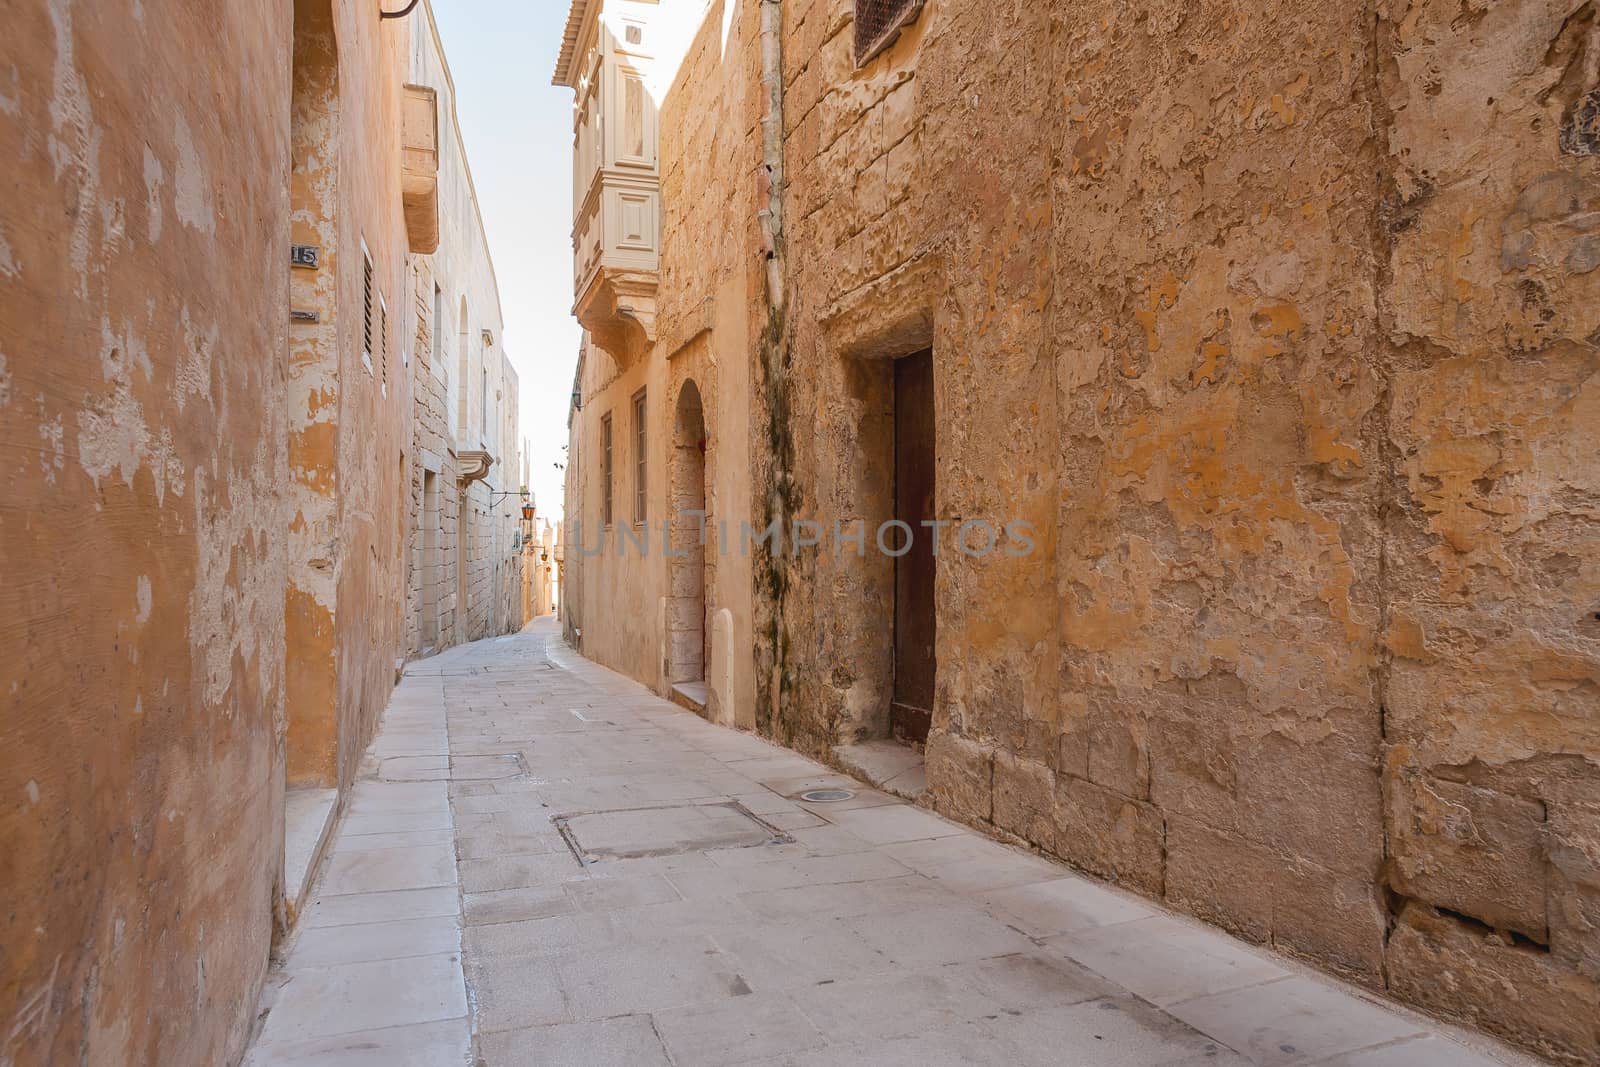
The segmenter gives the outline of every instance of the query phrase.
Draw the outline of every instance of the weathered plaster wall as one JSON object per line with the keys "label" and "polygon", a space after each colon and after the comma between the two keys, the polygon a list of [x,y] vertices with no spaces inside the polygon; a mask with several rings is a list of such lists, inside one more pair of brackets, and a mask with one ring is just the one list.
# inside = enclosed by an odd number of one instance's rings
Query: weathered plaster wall
{"label": "weathered plaster wall", "polygon": [[0,918],[0,1059],[10,1063],[227,1063],[241,1053],[267,964],[282,828],[286,429],[285,403],[291,22],[289,4],[207,6],[149,1],[142,4],[10,3],[0,44],[0,153],[6,161],[0,244],[0,612],[0,880],[8,902]]}
{"label": "weathered plaster wall", "polygon": [[[383,707],[403,646],[401,595],[411,398],[399,342],[407,240],[399,190],[398,100],[409,33],[364,4],[309,2],[208,10],[150,0],[130,8],[59,1],[10,10],[0,56],[0,136],[9,166],[0,226],[0,459],[8,492],[0,503],[0,562],[7,577],[1,777],[0,850],[9,905],[0,942],[0,1061],[228,1064],[242,1054],[283,903],[284,780],[347,782]],[[321,18],[319,45],[337,65],[292,114],[295,29]],[[371,359],[363,359],[361,240],[389,313],[375,309]],[[322,265],[290,280],[290,241],[320,244]],[[292,179],[293,134],[306,133],[316,165]],[[318,327],[290,326],[290,307],[317,308]],[[309,759],[291,769],[288,754],[306,740]],[[315,702],[286,709],[290,690]]]}
{"label": "weathered plaster wall", "polygon": [[[405,306],[407,238],[400,200],[399,77],[410,41],[406,23],[380,26],[377,14],[364,5],[298,0],[296,72],[316,71],[319,91],[296,90],[296,106],[312,94],[316,114],[296,116],[295,240],[320,245],[324,259],[317,271],[295,271],[293,300],[320,314],[317,324],[291,324],[290,525],[288,611],[288,748],[290,785],[338,785],[349,781],[393,684],[397,651],[403,642],[404,533],[411,399],[401,328]],[[364,256],[372,262],[370,325],[367,320]]]}
{"label": "weathered plaster wall", "polygon": [[[337,767],[337,783],[349,783],[382,713],[403,652],[404,528],[408,469],[404,452],[411,443],[412,400],[401,348],[407,272],[407,236],[400,192],[400,72],[406,69],[411,22],[380,22],[377,11],[360,2],[337,5],[341,71],[340,245],[345,269],[340,269],[340,303],[339,330],[338,485],[340,520],[336,557]],[[375,306],[371,360],[364,358],[360,242],[364,240],[374,262],[376,302],[388,306],[386,315]]]}
{"label": "weathered plaster wall", "polygon": [[[796,517],[886,519],[891,498],[888,358],[935,348],[939,518],[1031,521],[1036,548],[1026,557],[941,555],[938,576],[938,693],[927,757],[937,806],[1374,987],[1578,1062],[1600,1057],[1596,1003],[1596,680],[1600,675],[1594,438],[1597,161],[1592,119],[1600,57],[1592,5],[1576,0],[1498,5],[1221,5],[930,4],[888,53],[854,71],[848,1],[785,3],[787,299],[781,390],[766,381],[757,401],[782,400],[773,435],[754,449],[762,499],[784,497]],[[880,734],[891,672],[892,569],[882,558],[804,556],[758,593],[781,593],[762,717],[779,737],[819,754],[854,736]]]}

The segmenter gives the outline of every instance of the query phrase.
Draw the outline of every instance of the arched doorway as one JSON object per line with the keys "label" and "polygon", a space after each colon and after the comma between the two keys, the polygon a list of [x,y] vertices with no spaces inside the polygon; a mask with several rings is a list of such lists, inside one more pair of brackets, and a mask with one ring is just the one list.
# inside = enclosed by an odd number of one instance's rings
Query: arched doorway
{"label": "arched doorway", "polygon": [[708,436],[700,392],[694,380],[687,380],[681,388],[675,406],[671,468],[671,545],[674,555],[670,561],[667,646],[668,684],[704,683],[709,657],[707,616],[709,607],[707,594],[715,544],[713,519],[707,514],[706,466]]}

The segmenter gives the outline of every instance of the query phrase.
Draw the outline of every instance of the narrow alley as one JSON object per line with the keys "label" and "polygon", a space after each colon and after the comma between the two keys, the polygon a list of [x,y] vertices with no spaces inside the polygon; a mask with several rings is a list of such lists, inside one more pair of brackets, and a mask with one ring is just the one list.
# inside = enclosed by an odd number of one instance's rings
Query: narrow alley
{"label": "narrow alley", "polygon": [[0,1067],[470,1067],[932,1064],[1600,1067],[1600,109],[1600,0],[1009,0],[135,0],[4,0],[0,94]]}
{"label": "narrow alley", "polygon": [[519,634],[475,642],[412,665],[394,695],[284,965],[268,985],[265,1022],[247,1062],[254,1067],[285,1065],[580,1064],[1213,1064],[1468,1065],[1507,1062],[1467,1048],[1435,1024],[1379,1004],[1288,962],[898,800],[746,733],[719,727],[572,653],[546,618]]}

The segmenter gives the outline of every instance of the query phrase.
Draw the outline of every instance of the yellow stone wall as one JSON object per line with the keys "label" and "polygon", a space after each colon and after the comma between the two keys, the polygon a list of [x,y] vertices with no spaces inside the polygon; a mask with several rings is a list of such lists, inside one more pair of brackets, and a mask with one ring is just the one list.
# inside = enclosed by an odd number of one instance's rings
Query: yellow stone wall
{"label": "yellow stone wall", "polygon": [[[774,447],[793,450],[787,512],[796,517],[887,515],[887,360],[931,343],[935,354],[939,518],[1032,522],[1037,549],[1028,557],[941,555],[938,579],[938,694],[927,758],[935,805],[1324,968],[1575,1062],[1600,1055],[1592,1012],[1598,986],[1600,743],[1593,731],[1600,673],[1594,436],[1600,274],[1592,231],[1600,181],[1593,124],[1594,9],[1579,2],[1497,5],[965,5],[932,0],[888,52],[855,70],[849,2],[784,3],[787,289],[782,387],[761,394],[780,414]],[[772,667],[779,696],[758,713],[777,735],[813,752],[881,731],[888,688],[892,567],[870,556],[807,556],[781,570]],[[783,481],[773,461],[756,499]]]}
{"label": "yellow stone wall", "polygon": [[[1600,1058],[1600,779],[1600,603],[1596,381],[1600,358],[1600,164],[1597,15],[1587,0],[1456,3],[928,3],[885,52],[855,67],[851,0],[783,2],[782,310],[766,306],[760,5],[710,5],[660,106],[662,245],[655,347],[637,361],[586,346],[568,470],[568,515],[595,544],[600,415],[613,412],[617,514],[631,506],[627,398],[646,387],[655,427],[688,378],[706,395],[716,514],[753,524],[889,519],[893,488],[892,359],[934,349],[938,519],[1029,524],[1030,553],[940,554],[936,581],[938,682],[926,768],[935,807],[1377,990],[1574,1063]],[[842,743],[885,736],[892,681],[893,562],[871,550],[740,557],[737,538],[716,577],[719,599],[749,582],[747,711],[736,718],[823,759]],[[565,546],[569,630],[592,657],[663,689],[679,627],[658,604],[673,575],[659,558],[619,565],[585,557],[575,530]]]}

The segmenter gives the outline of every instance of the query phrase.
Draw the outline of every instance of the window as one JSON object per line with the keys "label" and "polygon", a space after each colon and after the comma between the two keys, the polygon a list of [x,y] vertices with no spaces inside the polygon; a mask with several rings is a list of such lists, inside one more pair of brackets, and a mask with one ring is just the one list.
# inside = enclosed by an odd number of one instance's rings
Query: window
{"label": "window", "polygon": [[625,76],[624,81],[624,106],[625,154],[634,158],[642,158],[645,153],[644,139],[645,133],[645,94],[642,80],[636,76]]}
{"label": "window", "polygon": [[363,269],[363,356],[364,364],[369,373],[373,372],[374,288],[374,271],[372,259],[363,239],[361,246]]}
{"label": "window", "polygon": [[854,58],[858,67],[889,47],[898,36],[901,29],[915,19],[923,6],[924,0],[854,0]]}
{"label": "window", "polygon": [[612,447],[612,416],[608,414],[601,418],[601,460],[602,466],[601,517],[602,525],[608,527],[613,524],[612,471],[613,454]]}
{"label": "window", "polygon": [[635,437],[635,465],[634,510],[633,519],[636,524],[643,524],[646,520],[647,455],[646,450],[646,392],[642,390],[633,396],[633,414]]}
{"label": "window", "polygon": [[442,317],[442,289],[435,283],[433,293],[432,324],[429,350],[430,368],[436,376],[445,381],[444,370],[441,359],[443,322]]}

